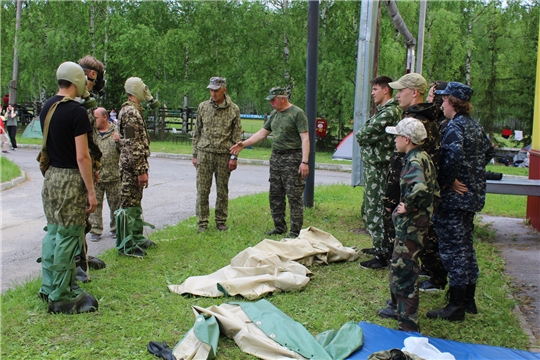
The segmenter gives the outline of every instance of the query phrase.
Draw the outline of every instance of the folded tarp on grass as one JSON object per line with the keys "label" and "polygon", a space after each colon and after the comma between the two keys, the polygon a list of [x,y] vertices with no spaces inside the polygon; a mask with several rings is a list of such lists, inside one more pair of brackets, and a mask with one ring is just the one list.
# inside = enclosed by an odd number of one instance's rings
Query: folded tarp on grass
{"label": "folded tarp on grass", "polygon": [[219,297],[225,295],[235,296],[240,295],[250,300],[254,300],[270,292],[302,290],[308,283],[311,272],[306,266],[310,266],[314,263],[328,263],[342,261],[355,261],[359,256],[355,248],[345,247],[332,235],[316,228],[310,227],[301,231],[299,237],[295,239],[284,239],[280,241],[265,239],[253,247],[248,248],[242,251],[231,260],[229,265],[209,275],[188,277],[181,285],[168,285],[170,292],[181,294],[190,294],[207,297]]}
{"label": "folded tarp on grass", "polygon": [[314,337],[299,323],[295,321],[265,299],[252,303],[242,302],[230,303],[204,308],[192,306],[196,318],[194,326],[180,342],[173,348],[173,353],[177,359],[182,358],[186,360],[194,359],[201,360],[214,358],[218,351],[218,342],[220,333],[234,340],[243,351],[262,359],[301,359],[340,360],[344,359],[362,345],[362,330],[353,322],[346,323],[338,330],[329,330]]}
{"label": "folded tarp on grass", "polygon": [[364,322],[357,324],[362,328],[364,336],[364,343],[362,348],[351,355],[348,359],[359,360],[365,360],[370,355],[375,352],[396,348],[401,349],[404,345],[404,340],[410,336],[428,337],[429,343],[442,352],[447,352],[452,354],[456,359],[463,360],[477,360],[481,359],[490,360],[516,359],[521,360],[540,360],[540,354],[519,350],[492,346],[466,343],[424,336],[418,333],[409,333],[391,329],[381,326]]}

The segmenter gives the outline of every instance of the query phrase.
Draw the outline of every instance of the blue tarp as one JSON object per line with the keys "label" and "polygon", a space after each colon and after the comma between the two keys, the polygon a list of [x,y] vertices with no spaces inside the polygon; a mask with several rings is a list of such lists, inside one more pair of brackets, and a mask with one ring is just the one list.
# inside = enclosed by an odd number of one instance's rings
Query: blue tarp
{"label": "blue tarp", "polygon": [[362,348],[351,355],[348,359],[361,360],[365,360],[371,354],[375,352],[395,348],[401,349],[404,345],[403,340],[410,336],[420,336],[428,338],[430,343],[442,352],[449,352],[458,360],[474,360],[478,359],[493,360],[513,359],[526,360],[540,360],[540,354],[525,351],[506,348],[484,345],[472,344],[424,336],[418,333],[409,333],[386,328],[381,326],[364,322],[357,324],[362,328],[364,336],[364,344]]}

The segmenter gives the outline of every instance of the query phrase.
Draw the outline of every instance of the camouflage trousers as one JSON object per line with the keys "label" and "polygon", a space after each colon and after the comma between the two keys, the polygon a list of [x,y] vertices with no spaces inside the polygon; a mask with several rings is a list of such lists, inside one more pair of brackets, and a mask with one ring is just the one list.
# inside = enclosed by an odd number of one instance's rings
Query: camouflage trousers
{"label": "camouflage trousers", "polygon": [[392,209],[389,211],[383,206],[382,218],[383,226],[383,237],[381,243],[381,252],[384,254],[392,254],[395,238],[395,227],[392,218],[392,213],[394,209]]}
{"label": "camouflage trousers", "polygon": [[42,284],[40,292],[49,296],[50,301],[68,300],[80,294],[81,289],[73,290],[72,286],[75,280],[75,256],[80,252],[84,239],[84,232],[86,200],[87,192],[78,169],[59,169],[51,166],[46,172],[42,192],[42,200],[45,214],[47,221],[46,234],[42,241],[42,254],[41,258],[42,270]]}
{"label": "camouflage trousers", "polygon": [[215,176],[217,197],[215,207],[215,222],[218,224],[225,224],[228,217],[228,208],[229,192],[228,185],[231,172],[228,166],[230,158],[230,154],[220,154],[198,151],[197,156],[197,174],[196,179],[197,189],[196,212],[199,226],[207,226],[209,221],[210,212],[209,199],[212,183],[212,178]]}
{"label": "camouflage trousers", "polygon": [[110,210],[110,228],[111,232],[116,231],[116,221],[114,212],[120,207],[121,181],[115,181],[113,182],[98,182],[95,186],[96,197],[98,202],[95,212],[90,214],[89,219],[92,228],[91,232],[100,235],[103,233],[103,219],[102,215],[104,195],[106,195],[107,200]]}
{"label": "camouflage trousers", "polygon": [[419,256],[423,268],[425,269],[429,276],[429,281],[434,285],[444,287],[447,283],[447,272],[442,263],[439,251],[439,244],[437,234],[432,223],[431,223],[424,240],[424,246]]}
{"label": "camouflage trousers", "polygon": [[140,205],[143,195],[143,191],[144,187],[139,186],[138,179],[138,175],[133,171],[129,171],[126,169],[121,169],[121,180],[120,203],[120,207],[123,208],[135,207]]}
{"label": "camouflage trousers", "polygon": [[392,257],[390,264],[389,282],[393,303],[397,305],[398,323],[398,329],[408,331],[419,331],[418,320],[418,308],[419,304],[418,285],[418,278],[419,270],[418,257],[423,248],[424,239],[428,229],[416,227],[412,218],[405,216],[398,216],[395,221],[396,233]]}
{"label": "camouflage trousers", "polygon": [[278,154],[273,151],[270,160],[270,172],[269,181],[270,185],[269,194],[269,199],[271,212],[275,228],[284,232],[287,232],[287,224],[285,219],[286,205],[286,196],[288,200],[290,211],[290,231],[296,234],[300,233],[303,223],[303,196],[305,181],[299,173],[299,167],[302,160],[302,153],[298,152],[289,154]]}
{"label": "camouflage trousers", "polygon": [[479,270],[475,250],[473,246],[474,216],[474,212],[459,210],[453,210],[451,211],[438,211],[433,217],[433,223],[439,239],[439,252],[444,267],[448,272],[451,287],[461,287],[470,284],[475,284],[479,275]]}
{"label": "camouflage trousers", "polygon": [[385,195],[386,179],[389,163],[382,163],[372,164],[364,161],[364,169],[363,173],[364,179],[364,194],[361,209],[362,218],[367,229],[373,241],[373,246],[379,253],[385,253],[389,251],[383,251],[382,242],[384,237],[383,214],[384,208],[382,199]]}

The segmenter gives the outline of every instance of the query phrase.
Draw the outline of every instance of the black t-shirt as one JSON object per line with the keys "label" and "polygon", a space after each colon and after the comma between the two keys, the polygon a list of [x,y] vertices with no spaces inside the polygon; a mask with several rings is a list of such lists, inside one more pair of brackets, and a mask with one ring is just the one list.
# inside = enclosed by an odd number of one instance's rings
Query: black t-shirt
{"label": "black t-shirt", "polygon": [[[76,154],[75,137],[91,132],[92,130],[86,110],[81,104],[75,101],[69,101],[67,102],[58,104],[49,124],[49,131],[47,139],[47,151],[51,161],[51,166],[59,168],[70,168],[74,169],[78,168]],[[46,116],[49,110],[54,103],[63,99],[63,96],[55,95],[48,100],[44,105],[40,114],[40,121],[43,130]]]}

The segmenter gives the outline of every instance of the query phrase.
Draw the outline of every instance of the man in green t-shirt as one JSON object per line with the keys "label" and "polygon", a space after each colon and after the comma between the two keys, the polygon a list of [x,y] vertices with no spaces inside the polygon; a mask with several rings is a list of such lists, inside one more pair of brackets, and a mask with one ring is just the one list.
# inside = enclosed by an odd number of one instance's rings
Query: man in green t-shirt
{"label": "man in green t-shirt", "polygon": [[288,96],[285,88],[275,87],[270,90],[268,98],[274,110],[261,129],[246,140],[239,142],[230,148],[231,153],[237,155],[244,147],[252,145],[264,139],[271,133],[273,134],[272,145],[272,154],[270,160],[270,184],[269,197],[272,216],[274,223],[274,228],[265,234],[269,235],[278,235],[287,233],[287,225],[285,219],[286,202],[285,194],[289,202],[291,222],[289,237],[294,238],[298,236],[303,223],[303,195],[305,180],[309,173],[308,160],[310,148],[307,118],[303,110],[289,102]]}

